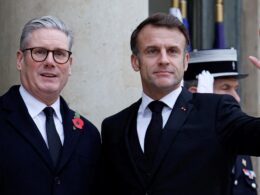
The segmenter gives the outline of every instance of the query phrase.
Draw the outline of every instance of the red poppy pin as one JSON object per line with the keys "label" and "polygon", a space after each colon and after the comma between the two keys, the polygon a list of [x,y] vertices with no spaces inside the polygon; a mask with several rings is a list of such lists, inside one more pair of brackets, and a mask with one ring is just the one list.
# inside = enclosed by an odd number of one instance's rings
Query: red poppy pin
{"label": "red poppy pin", "polygon": [[73,128],[75,131],[78,127],[78,129],[82,129],[84,125],[84,121],[80,118],[80,114],[76,112],[75,113],[74,118],[72,120],[74,126],[73,127]]}

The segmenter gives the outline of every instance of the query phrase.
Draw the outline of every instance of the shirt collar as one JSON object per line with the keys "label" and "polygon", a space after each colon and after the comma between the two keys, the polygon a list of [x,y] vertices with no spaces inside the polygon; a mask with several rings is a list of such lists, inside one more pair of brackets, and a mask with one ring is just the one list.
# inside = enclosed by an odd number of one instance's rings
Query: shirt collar
{"label": "shirt collar", "polygon": [[[46,105],[37,99],[33,96],[21,85],[19,89],[19,91],[26,106],[31,117],[34,118],[42,112],[43,110],[47,105]],[[55,113],[58,119],[62,122],[62,117],[60,111],[60,98],[58,98],[51,106],[55,111]]]}
{"label": "shirt collar", "polygon": [[[170,93],[160,99],[160,101],[161,101],[166,104],[169,108],[173,109],[174,105],[175,104],[178,97],[181,92],[182,89],[181,86],[179,87]],[[141,104],[139,108],[139,113],[144,113],[146,109],[150,102],[155,101],[143,92],[142,95],[142,100]]]}
{"label": "shirt collar", "polygon": [[179,87],[175,90],[168,94],[159,100],[165,103],[169,108],[173,109],[174,105],[175,105],[176,101],[180,94],[182,90],[181,86]]}

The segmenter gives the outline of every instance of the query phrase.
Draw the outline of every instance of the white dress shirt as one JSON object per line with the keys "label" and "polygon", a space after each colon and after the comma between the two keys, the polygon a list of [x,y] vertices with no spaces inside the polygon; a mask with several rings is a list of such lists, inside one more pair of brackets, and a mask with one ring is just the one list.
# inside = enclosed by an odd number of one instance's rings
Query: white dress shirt
{"label": "white dress shirt", "polygon": [[[150,102],[154,101],[153,99],[148,96],[144,93],[142,95],[142,101],[139,108],[137,116],[137,132],[141,148],[144,152],[144,145],[145,135],[149,124],[151,120],[152,114],[148,106]],[[174,105],[178,97],[181,92],[182,88],[180,87],[170,93],[159,100],[160,101],[164,102],[167,106],[164,107],[162,111],[163,124],[163,128],[164,127],[170,115]]]}
{"label": "white dress shirt", "polygon": [[[48,106],[38,100],[34,97],[21,85],[19,89],[19,91],[26,106],[30,115],[38,128],[48,148],[48,145],[46,131],[46,117],[43,111],[43,109]],[[60,98],[58,98],[51,106],[54,110],[55,111],[54,116],[54,120],[56,128],[62,144],[63,146],[64,138],[64,132],[62,122],[62,117],[60,111]]]}

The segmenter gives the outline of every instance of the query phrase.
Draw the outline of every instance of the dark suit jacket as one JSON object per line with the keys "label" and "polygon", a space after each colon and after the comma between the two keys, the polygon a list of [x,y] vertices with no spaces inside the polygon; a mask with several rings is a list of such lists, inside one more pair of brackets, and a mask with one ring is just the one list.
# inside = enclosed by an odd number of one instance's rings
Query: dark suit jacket
{"label": "dark suit jacket", "polygon": [[146,185],[134,161],[129,141],[129,132],[135,130],[137,113],[141,100],[120,112],[104,120],[102,124],[102,148],[104,152],[105,184],[106,193],[116,195],[143,195],[147,194],[158,195],[227,195],[231,193],[230,186],[230,176],[231,170],[236,154],[241,153],[241,154],[260,155],[260,119],[254,118],[247,115],[241,111],[239,106],[231,96],[225,95],[201,94],[191,94],[185,89],[183,89],[164,128],[156,159],[151,172],[147,175],[150,179],[149,183]]}
{"label": "dark suit jacket", "polygon": [[72,120],[74,117],[75,112],[71,110],[61,97],[61,112],[63,120],[64,136],[64,144],[57,168],[53,167],[50,155],[46,145],[36,125],[30,116],[18,90],[19,86],[14,86],[4,95],[0,99],[0,194],[3,195],[92,195],[97,188],[97,178],[100,161],[100,152],[101,150],[100,135],[97,129],[87,120],[82,117],[84,124],[83,129],[73,129],[73,125]]}

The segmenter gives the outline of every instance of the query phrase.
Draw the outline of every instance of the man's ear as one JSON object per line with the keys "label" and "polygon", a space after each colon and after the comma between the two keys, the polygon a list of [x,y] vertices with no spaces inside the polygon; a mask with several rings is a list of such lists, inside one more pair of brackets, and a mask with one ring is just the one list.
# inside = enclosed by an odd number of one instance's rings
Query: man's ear
{"label": "man's ear", "polygon": [[184,71],[186,71],[188,67],[188,63],[190,58],[190,56],[188,52],[186,52],[184,58]]}
{"label": "man's ear", "polygon": [[19,71],[22,69],[22,65],[24,60],[24,56],[22,51],[18,50],[16,54],[16,66]]}
{"label": "man's ear", "polygon": [[72,74],[71,69],[73,59],[74,58],[70,57],[69,62],[69,75],[71,75]]}
{"label": "man's ear", "polygon": [[140,70],[140,65],[138,57],[136,55],[132,54],[131,57],[131,63],[133,68],[136,72]]}
{"label": "man's ear", "polygon": [[192,86],[188,88],[188,92],[189,91],[192,93],[197,93],[197,87],[193,86]]}

